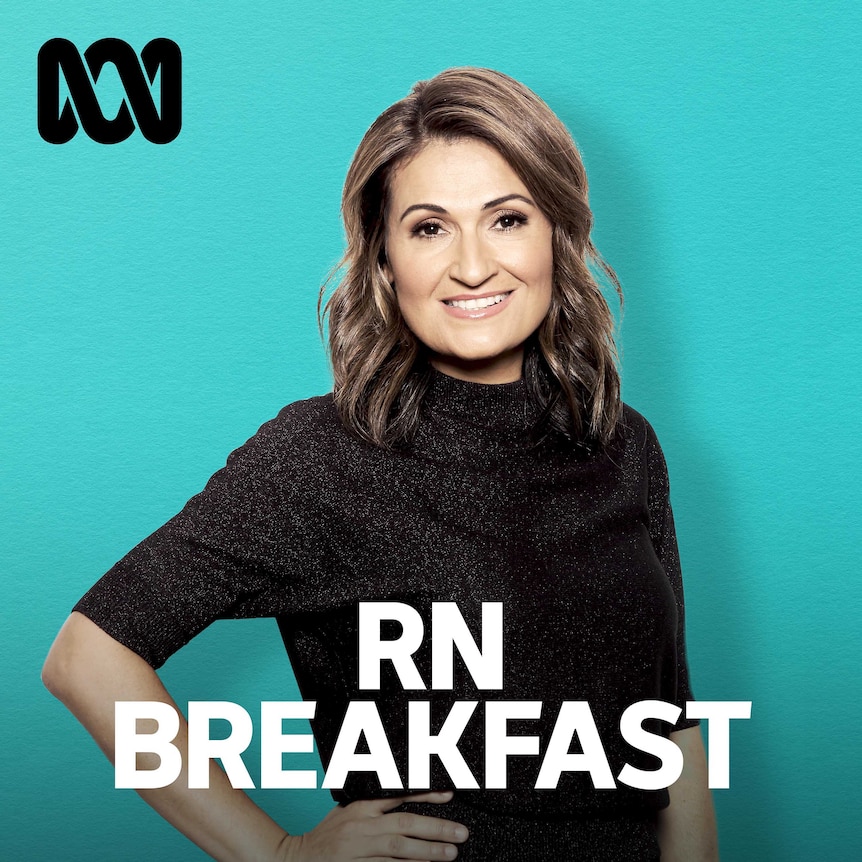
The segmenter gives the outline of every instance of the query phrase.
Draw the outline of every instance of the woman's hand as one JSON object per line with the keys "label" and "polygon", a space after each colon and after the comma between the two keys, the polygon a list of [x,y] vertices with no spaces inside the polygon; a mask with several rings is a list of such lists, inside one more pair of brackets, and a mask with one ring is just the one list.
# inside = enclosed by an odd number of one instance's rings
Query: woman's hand
{"label": "woman's hand", "polygon": [[[211,762],[209,789],[189,789],[187,778],[187,723],[181,718],[179,732],[174,743],[182,753],[183,770],[178,780],[164,788],[139,791],[140,795],[171,823],[215,859],[226,862],[271,860],[281,862],[344,862],[348,860],[448,860],[456,858],[455,843],[466,840],[467,828],[451,821],[392,810],[405,802],[445,803],[451,799],[451,793],[432,792],[389,799],[362,801],[332,810],[316,828],[301,836],[290,836],[240,790],[232,788],[224,772]],[[126,700],[159,701],[177,707],[151,667],[140,657],[112,638],[83,615],[74,612],[61,630],[46,661],[42,676],[47,686],[76,715],[110,759],[114,757],[114,702]]]}
{"label": "woman's hand", "polygon": [[453,821],[392,810],[406,802],[446,803],[452,798],[452,792],[431,792],[394,798],[358,801],[345,806],[336,807],[311,831],[300,836],[292,836],[288,843],[286,862],[349,862],[353,860],[372,860],[376,862],[391,862],[395,860],[451,860],[457,857],[456,844],[465,841],[468,836],[467,828]]}

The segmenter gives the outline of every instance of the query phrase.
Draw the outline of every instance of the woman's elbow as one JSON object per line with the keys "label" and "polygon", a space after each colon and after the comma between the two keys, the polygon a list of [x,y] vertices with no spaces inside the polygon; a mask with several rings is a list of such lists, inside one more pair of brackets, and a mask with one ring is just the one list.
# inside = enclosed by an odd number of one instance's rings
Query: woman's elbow
{"label": "woman's elbow", "polygon": [[62,700],[68,691],[70,679],[72,675],[73,651],[63,634],[63,629],[61,629],[50,649],[41,670],[41,679],[43,684],[52,695]]}
{"label": "woman's elbow", "polygon": [[60,629],[49,651],[41,671],[41,679],[48,691],[63,702],[67,702],[69,696],[92,672],[95,664],[99,659],[100,650],[97,642],[99,638],[109,638],[102,630],[82,614],[73,612]]}

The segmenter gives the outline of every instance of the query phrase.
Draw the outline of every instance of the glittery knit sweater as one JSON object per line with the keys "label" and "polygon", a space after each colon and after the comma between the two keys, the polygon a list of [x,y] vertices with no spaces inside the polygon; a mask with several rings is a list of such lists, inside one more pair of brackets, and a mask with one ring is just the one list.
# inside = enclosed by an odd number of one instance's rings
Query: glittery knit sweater
{"label": "glittery knit sweater", "polygon": [[[217,617],[275,616],[305,700],[318,701],[314,732],[323,763],[328,764],[348,701],[375,699],[398,767],[406,781],[406,701],[431,700],[432,731],[437,731],[454,700],[480,701],[458,747],[480,785],[484,787],[484,700],[543,701],[541,719],[510,722],[509,734],[538,735],[544,752],[562,701],[588,701],[614,776],[627,763],[649,770],[658,762],[627,745],[619,733],[619,716],[633,702],[654,698],[681,705],[690,699],[683,634],[683,595],[665,463],[652,428],[641,415],[626,406],[615,438],[605,452],[564,451],[555,445],[529,446],[525,433],[536,418],[522,382],[499,385],[473,384],[435,373],[413,445],[406,451],[387,451],[356,440],[340,424],[331,395],[290,404],[257,432],[177,515],[118,562],[75,607],[156,668]],[[621,784],[613,790],[594,790],[588,773],[564,772],[556,790],[534,790],[541,757],[509,757],[507,790],[458,791],[449,811],[427,810],[468,824],[473,836],[460,854],[461,860],[658,859],[652,824],[656,810],[667,804],[667,791],[640,791]],[[394,672],[383,674],[380,692],[359,691],[357,665],[357,602],[404,601],[428,619],[432,601],[455,601],[473,633],[481,631],[481,602],[504,603],[504,690],[480,691],[458,660],[453,691],[403,691]],[[355,772],[335,798],[343,802],[382,794],[374,773]],[[426,641],[414,657],[423,679],[430,682],[430,652]],[[433,758],[432,787],[452,786],[440,763]],[[673,730],[694,724],[682,718]]]}

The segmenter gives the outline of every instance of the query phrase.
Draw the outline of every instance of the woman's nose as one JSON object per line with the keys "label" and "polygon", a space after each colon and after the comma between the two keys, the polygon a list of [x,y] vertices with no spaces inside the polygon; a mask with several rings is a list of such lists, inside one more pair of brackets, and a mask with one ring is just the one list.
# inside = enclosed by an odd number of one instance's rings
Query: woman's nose
{"label": "woman's nose", "polygon": [[450,277],[470,287],[479,287],[497,272],[497,264],[491,246],[480,237],[468,234],[462,234],[453,249],[454,256],[450,268]]}

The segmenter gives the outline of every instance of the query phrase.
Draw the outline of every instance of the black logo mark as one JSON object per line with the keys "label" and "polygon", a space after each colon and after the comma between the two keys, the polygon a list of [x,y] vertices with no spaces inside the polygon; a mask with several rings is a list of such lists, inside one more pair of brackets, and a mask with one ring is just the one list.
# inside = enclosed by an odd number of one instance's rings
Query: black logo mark
{"label": "black logo mark", "polygon": [[[72,41],[55,37],[44,44],[38,52],[38,130],[42,138],[49,143],[62,144],[72,139],[78,130],[78,121],[68,98],[60,110],[59,101],[59,75],[61,68],[85,134],[101,144],[115,144],[128,138],[136,129],[129,108],[130,104],[141,133],[152,143],[165,144],[175,139],[181,130],[181,53],[178,45],[169,39],[159,38],[150,41],[141,52],[142,68],[132,47],[122,40],[107,38],[96,41],[84,51],[83,60]],[[115,119],[105,119],[84,65],[85,60],[95,83],[107,62],[116,65],[126,96]],[[157,110],[150,89],[161,66],[160,90],[161,116]]]}

